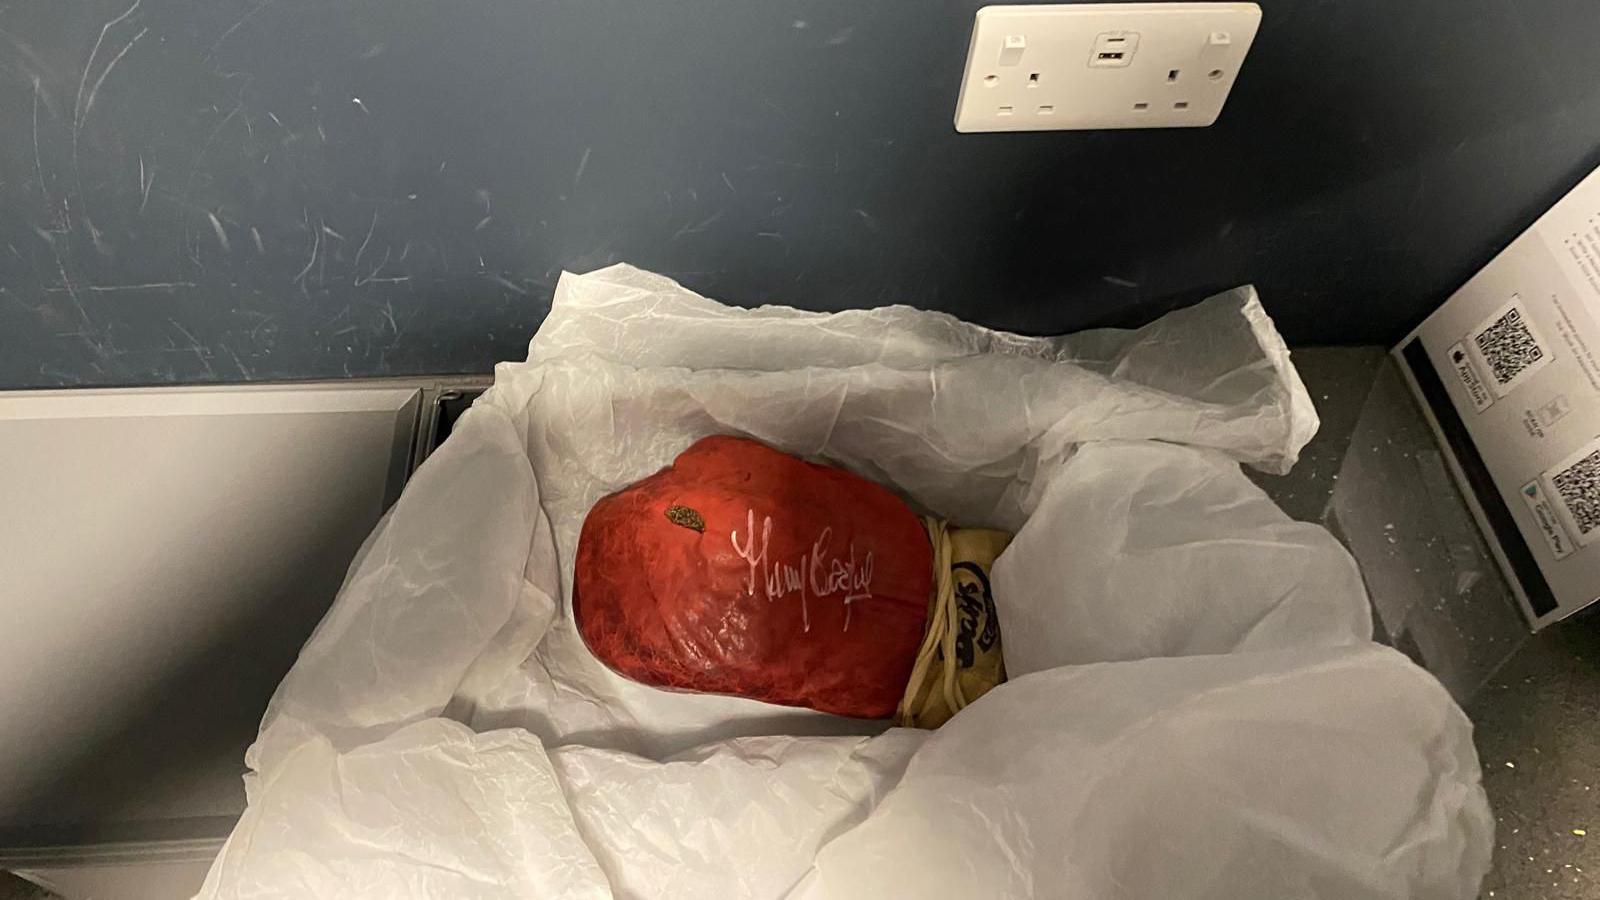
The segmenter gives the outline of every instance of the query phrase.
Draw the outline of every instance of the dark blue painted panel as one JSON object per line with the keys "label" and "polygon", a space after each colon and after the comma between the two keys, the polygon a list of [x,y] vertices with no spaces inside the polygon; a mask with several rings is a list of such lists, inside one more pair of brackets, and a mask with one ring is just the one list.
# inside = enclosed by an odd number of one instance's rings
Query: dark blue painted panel
{"label": "dark blue painted panel", "polygon": [[0,387],[297,378],[484,371],[497,359],[521,356],[559,273],[623,260],[668,273],[718,299],[829,309],[907,301],[1001,327],[1041,333],[1139,319],[1217,288],[1253,280],[1292,340],[1351,343],[1394,339],[1600,158],[1600,81],[1592,64],[1600,23],[1587,0],[1266,1],[1263,28],[1221,123],[1201,131],[956,135],[950,124],[975,3],[548,0],[81,0],[0,5]]}

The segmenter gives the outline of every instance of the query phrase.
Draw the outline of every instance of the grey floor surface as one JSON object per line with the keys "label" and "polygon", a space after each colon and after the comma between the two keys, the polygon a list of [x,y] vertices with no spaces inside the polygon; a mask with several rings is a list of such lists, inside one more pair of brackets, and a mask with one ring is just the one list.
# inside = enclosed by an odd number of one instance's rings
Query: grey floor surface
{"label": "grey floor surface", "polygon": [[1487,792],[1496,817],[1495,858],[1480,896],[1497,900],[1573,900],[1600,897],[1600,609],[1586,612],[1530,635],[1450,479],[1427,426],[1380,348],[1330,348],[1297,351],[1293,357],[1318,407],[1324,425],[1290,476],[1257,476],[1257,480],[1293,517],[1326,525],[1346,544],[1361,564],[1374,604],[1379,636],[1436,673],[1472,718]]}

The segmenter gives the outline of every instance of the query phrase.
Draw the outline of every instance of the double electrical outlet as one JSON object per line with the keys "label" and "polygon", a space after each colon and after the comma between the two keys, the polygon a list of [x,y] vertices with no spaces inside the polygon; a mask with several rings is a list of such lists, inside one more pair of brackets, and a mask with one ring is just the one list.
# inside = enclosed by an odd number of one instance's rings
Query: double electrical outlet
{"label": "double electrical outlet", "polygon": [[955,119],[957,131],[976,132],[1209,126],[1218,118],[1256,33],[1261,17],[1260,7],[1253,3],[1097,3],[1087,4],[983,7],[977,14]]}

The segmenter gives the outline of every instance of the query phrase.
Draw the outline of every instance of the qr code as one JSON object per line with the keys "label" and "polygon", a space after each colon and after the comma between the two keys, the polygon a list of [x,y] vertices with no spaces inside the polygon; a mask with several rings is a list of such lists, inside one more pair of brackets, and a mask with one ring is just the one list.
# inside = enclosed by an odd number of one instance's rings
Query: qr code
{"label": "qr code", "polygon": [[1526,369],[1544,358],[1545,352],[1524,319],[1520,308],[1512,306],[1473,338],[1483,361],[1488,365],[1495,380],[1501,385],[1507,385]]}
{"label": "qr code", "polygon": [[1586,536],[1600,528],[1600,450],[1595,450],[1551,477],[1551,482],[1566,508],[1581,536]]}

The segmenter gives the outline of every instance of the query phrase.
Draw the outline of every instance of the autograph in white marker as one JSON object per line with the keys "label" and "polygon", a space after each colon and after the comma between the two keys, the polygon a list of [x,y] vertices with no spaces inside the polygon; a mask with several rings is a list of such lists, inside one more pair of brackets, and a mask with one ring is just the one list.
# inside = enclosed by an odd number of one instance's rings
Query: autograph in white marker
{"label": "autograph in white marker", "polygon": [[833,528],[825,526],[807,553],[802,553],[796,565],[766,559],[774,522],[770,516],[763,516],[758,542],[754,510],[747,510],[746,540],[742,546],[736,528],[730,532],[731,543],[737,555],[749,564],[746,592],[756,597],[758,585],[769,602],[797,593],[800,597],[804,631],[810,631],[808,599],[814,597],[820,599],[840,595],[846,611],[842,630],[848,631],[853,603],[871,598],[871,582],[873,571],[873,554],[869,550],[861,561],[857,560],[853,542],[848,546],[848,556],[828,555]]}

